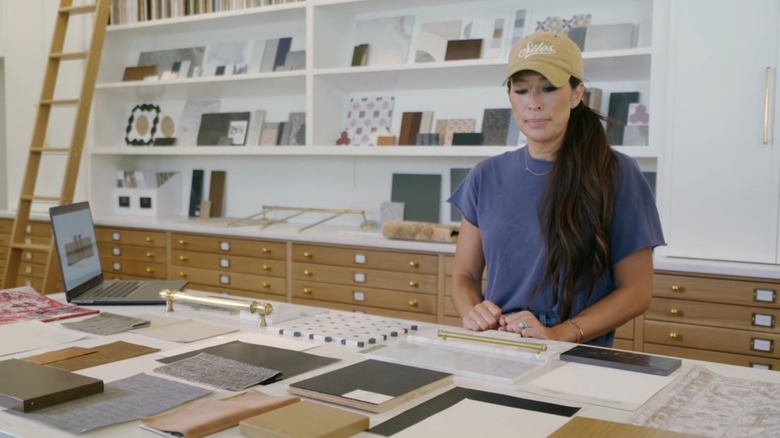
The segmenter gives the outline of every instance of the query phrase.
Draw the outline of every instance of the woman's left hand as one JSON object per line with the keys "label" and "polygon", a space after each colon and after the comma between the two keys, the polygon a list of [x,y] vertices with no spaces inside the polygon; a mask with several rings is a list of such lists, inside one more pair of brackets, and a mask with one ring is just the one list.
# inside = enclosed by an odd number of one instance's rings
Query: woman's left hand
{"label": "woman's left hand", "polygon": [[548,339],[549,335],[548,328],[543,325],[530,311],[522,311],[502,316],[499,322],[500,326],[498,330],[517,333],[522,337],[542,339]]}

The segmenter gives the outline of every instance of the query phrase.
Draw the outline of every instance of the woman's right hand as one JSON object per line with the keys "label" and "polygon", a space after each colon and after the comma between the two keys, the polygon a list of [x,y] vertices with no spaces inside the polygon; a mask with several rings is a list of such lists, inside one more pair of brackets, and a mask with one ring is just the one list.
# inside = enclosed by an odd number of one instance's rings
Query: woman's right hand
{"label": "woman's right hand", "polygon": [[466,316],[462,319],[464,328],[475,331],[481,331],[493,329],[497,329],[499,326],[499,322],[502,315],[501,309],[493,302],[485,300],[473,307]]}

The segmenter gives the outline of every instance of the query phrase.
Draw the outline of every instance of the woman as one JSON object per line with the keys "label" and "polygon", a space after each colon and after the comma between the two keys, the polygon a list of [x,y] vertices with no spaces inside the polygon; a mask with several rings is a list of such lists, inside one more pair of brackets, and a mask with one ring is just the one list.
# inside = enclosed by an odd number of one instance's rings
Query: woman
{"label": "woman", "polygon": [[[582,57],[577,46],[564,34],[537,32],[519,40],[511,50],[505,81],[516,122],[527,139],[528,146],[479,162],[449,199],[463,214],[455,257],[452,298],[466,328],[473,330],[500,329],[528,337],[612,346],[615,329],[646,310],[652,297],[653,247],[665,244],[657,211],[650,188],[633,159],[611,150],[600,116],[582,103],[584,72]],[[488,286],[483,294],[481,284],[486,267]]]}

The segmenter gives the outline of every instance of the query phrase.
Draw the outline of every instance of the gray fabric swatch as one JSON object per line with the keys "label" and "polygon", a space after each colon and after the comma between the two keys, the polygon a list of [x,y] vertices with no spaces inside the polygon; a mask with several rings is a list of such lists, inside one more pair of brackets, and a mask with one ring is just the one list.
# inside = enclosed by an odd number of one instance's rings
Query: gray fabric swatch
{"label": "gray fabric swatch", "polygon": [[103,393],[56,405],[33,412],[24,413],[12,410],[4,411],[10,414],[24,417],[31,420],[47,424],[58,429],[77,434],[101,427],[138,419],[161,412],[211,393],[210,390],[145,374],[138,374],[130,377],[105,384]]}
{"label": "gray fabric swatch", "polygon": [[62,325],[68,328],[99,335],[110,335],[119,333],[137,328],[149,326],[151,324],[150,320],[121,315],[102,311],[99,315],[76,322],[63,322]]}
{"label": "gray fabric swatch", "polygon": [[153,371],[190,381],[206,384],[214,387],[232,391],[240,391],[259,384],[267,380],[281,377],[280,371],[249,364],[206,353],[200,353],[194,356],[174,362],[157,368]]}

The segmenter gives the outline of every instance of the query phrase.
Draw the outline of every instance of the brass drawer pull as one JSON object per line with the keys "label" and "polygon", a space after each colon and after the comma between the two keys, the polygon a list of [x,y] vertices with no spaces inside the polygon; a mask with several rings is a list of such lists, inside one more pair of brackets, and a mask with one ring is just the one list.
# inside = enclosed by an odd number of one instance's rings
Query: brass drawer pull
{"label": "brass drawer pull", "polygon": [[408,283],[410,287],[415,287],[415,288],[419,286],[419,283],[416,281],[412,280]]}
{"label": "brass drawer pull", "polygon": [[265,271],[269,271],[271,270],[271,266],[267,264],[263,264],[262,267],[263,270]]}
{"label": "brass drawer pull", "polygon": [[154,256],[155,256],[153,252],[146,252],[145,255],[147,258],[154,258]]}
{"label": "brass drawer pull", "polygon": [[266,281],[262,282],[262,284],[261,284],[263,288],[270,288],[271,284],[268,282],[264,282]]}
{"label": "brass drawer pull", "polygon": [[414,261],[410,261],[409,264],[410,267],[414,268],[418,268],[419,266],[419,262]]}
{"label": "brass drawer pull", "polygon": [[154,242],[154,238],[150,236],[146,236],[144,240],[146,240],[144,241],[150,243]]}
{"label": "brass drawer pull", "polygon": [[680,285],[676,284],[675,284],[671,286],[671,290],[674,292],[678,292],[680,293],[684,291],[684,287]]}
{"label": "brass drawer pull", "polygon": [[181,255],[177,258],[181,261],[187,261],[188,259],[189,258],[185,255]]}
{"label": "brass drawer pull", "polygon": [[154,273],[154,268],[150,267],[146,267],[148,268],[145,268],[145,272],[150,274]]}
{"label": "brass drawer pull", "polygon": [[313,289],[308,287],[304,287],[303,289],[303,293],[307,295],[310,295],[313,291]]}
{"label": "brass drawer pull", "polygon": [[187,245],[187,241],[184,239],[179,239],[178,241],[179,245]]}
{"label": "brass drawer pull", "polygon": [[682,334],[681,334],[677,332],[670,332],[669,334],[669,338],[675,340],[682,340]]}
{"label": "brass drawer pull", "polygon": [[270,253],[271,251],[271,249],[266,247],[263,247],[261,251],[266,254]]}
{"label": "brass drawer pull", "polygon": [[187,275],[184,271],[180,271],[178,274],[180,278],[186,278],[187,276]]}
{"label": "brass drawer pull", "polygon": [[307,258],[311,258],[313,257],[313,253],[309,251],[304,251],[303,256]]}
{"label": "brass drawer pull", "polygon": [[409,304],[410,307],[414,307],[414,308],[418,307],[418,301],[416,300],[409,300],[408,304]]}
{"label": "brass drawer pull", "polygon": [[670,310],[670,314],[674,316],[678,316],[680,317],[684,316],[684,312],[680,309],[676,308],[671,308]]}
{"label": "brass drawer pull", "polygon": [[314,273],[310,270],[307,269],[303,271],[303,274],[306,276],[312,276],[313,274]]}

